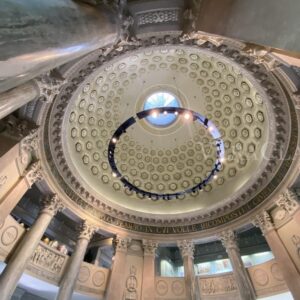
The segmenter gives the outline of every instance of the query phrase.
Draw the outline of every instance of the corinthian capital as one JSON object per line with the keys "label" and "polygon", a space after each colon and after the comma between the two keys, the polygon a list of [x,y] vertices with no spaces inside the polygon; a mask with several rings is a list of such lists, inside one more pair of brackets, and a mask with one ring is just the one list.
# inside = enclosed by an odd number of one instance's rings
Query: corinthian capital
{"label": "corinthian capital", "polygon": [[218,236],[222,244],[226,249],[227,250],[232,248],[239,249],[238,247],[236,234],[235,233],[233,230],[225,230],[227,231],[222,231]]}
{"label": "corinthian capital", "polygon": [[66,80],[62,77],[60,73],[52,71],[35,78],[35,83],[37,84],[39,91],[40,95],[39,100],[43,101],[47,103],[51,103],[57,94],[59,94],[61,88],[66,82]]}
{"label": "corinthian capital", "polygon": [[30,132],[21,140],[20,145],[20,153],[21,163],[23,164],[27,164],[29,160],[30,155],[32,151],[37,150],[38,146],[38,128],[28,131]]}
{"label": "corinthian capital", "polygon": [[43,179],[43,177],[41,165],[40,161],[35,161],[37,162],[31,163],[29,167],[25,172],[24,176],[26,179],[29,186],[32,186],[34,183],[39,181]]}
{"label": "corinthian capital", "polygon": [[89,224],[85,219],[80,225],[78,228],[78,239],[85,239],[89,241],[90,240],[97,229],[97,227],[92,224]]}
{"label": "corinthian capital", "polygon": [[56,194],[54,194],[54,195],[46,197],[41,201],[42,207],[42,213],[47,213],[53,216],[57,214],[57,212],[62,211],[64,208],[64,206],[62,202]]}
{"label": "corinthian capital", "polygon": [[276,201],[276,204],[280,207],[282,208],[290,214],[292,214],[299,208],[299,204],[297,200],[297,195],[292,191],[288,189],[286,191],[279,195],[279,197]]}
{"label": "corinthian capital", "polygon": [[273,226],[272,220],[268,212],[264,210],[260,214],[256,215],[255,219],[251,222],[257,227],[259,227],[264,235],[268,233],[269,231],[274,229],[274,224]]}
{"label": "corinthian capital", "polygon": [[182,256],[183,257],[187,256],[193,258],[194,256],[194,252],[195,248],[194,244],[192,240],[182,240],[177,242],[179,248]]}
{"label": "corinthian capital", "polygon": [[126,252],[129,245],[131,241],[131,239],[127,237],[122,237],[118,235],[114,238],[113,243],[114,247],[116,252],[120,251],[121,252]]}
{"label": "corinthian capital", "polygon": [[144,256],[154,256],[155,254],[155,252],[158,246],[158,243],[152,240],[149,240],[143,239],[143,244],[144,252]]}

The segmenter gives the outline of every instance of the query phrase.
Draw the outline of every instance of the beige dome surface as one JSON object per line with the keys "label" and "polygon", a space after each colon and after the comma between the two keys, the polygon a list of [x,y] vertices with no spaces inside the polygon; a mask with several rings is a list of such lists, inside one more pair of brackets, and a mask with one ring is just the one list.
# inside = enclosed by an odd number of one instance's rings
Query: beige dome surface
{"label": "beige dome surface", "polygon": [[[66,132],[64,152],[69,154],[68,163],[90,192],[109,201],[132,210],[158,214],[173,214],[194,211],[213,205],[230,197],[244,187],[258,170],[266,150],[263,146],[269,135],[269,122],[263,91],[255,86],[254,80],[239,68],[212,54],[186,47],[167,47],[144,50],[121,57],[102,67],[86,80],[84,86],[73,98],[69,105],[65,121]],[[222,135],[226,148],[225,161],[217,179],[206,186],[204,193],[198,192],[172,201],[141,199],[132,191],[124,189],[118,178],[113,178],[107,157],[108,143],[116,129],[127,119],[143,109],[144,102],[150,93],[164,91],[173,93],[180,101],[182,107],[191,109],[206,116],[217,126]],[[184,190],[200,182],[213,167],[216,156],[215,144],[209,132],[197,123],[178,119],[175,124],[162,128],[156,128],[141,121],[122,137],[117,145],[116,161],[121,172],[137,187],[157,193],[169,193]]]}
{"label": "beige dome surface", "polygon": [[[83,207],[95,208],[121,217],[125,215],[151,219],[173,219],[203,215],[221,207],[228,206],[242,195],[244,201],[249,200],[265,186],[270,178],[264,178],[267,165],[271,163],[274,173],[279,165],[273,158],[277,146],[275,132],[275,114],[267,91],[253,75],[234,60],[204,48],[184,45],[165,45],[137,49],[108,59],[98,67],[90,68],[89,75],[85,76],[83,81],[78,83],[74,80],[76,88],[67,90],[58,98],[49,115],[49,136],[54,138],[50,145],[50,151],[54,154],[56,167],[67,195]],[[182,196],[178,199],[153,201],[124,187],[118,178],[113,177],[108,160],[108,145],[115,131],[124,121],[142,111],[147,98],[155,92],[167,92],[175,96],[181,107],[190,109],[205,116],[215,124],[221,134],[225,147],[225,160],[217,177],[206,186],[204,190]],[[216,158],[215,142],[208,130],[196,122],[177,117],[176,121],[166,127],[157,127],[144,120],[140,120],[121,137],[116,146],[115,160],[119,170],[131,183],[143,190],[156,193],[168,193],[179,192],[193,186],[203,180],[212,169]],[[286,151],[288,143],[281,143],[282,151]],[[277,93],[282,93],[280,87],[276,85]],[[290,125],[285,122],[287,131]]]}

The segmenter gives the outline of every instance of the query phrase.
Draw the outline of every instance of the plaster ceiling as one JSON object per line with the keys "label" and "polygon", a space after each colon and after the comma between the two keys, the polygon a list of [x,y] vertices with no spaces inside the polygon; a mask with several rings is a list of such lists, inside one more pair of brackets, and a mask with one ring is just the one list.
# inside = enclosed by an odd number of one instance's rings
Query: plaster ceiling
{"label": "plaster ceiling", "polygon": [[[212,52],[193,47],[174,46],[153,47],[124,54],[95,70],[72,96],[64,115],[62,140],[63,151],[68,166],[77,179],[92,195],[111,205],[134,212],[159,215],[178,214],[200,211],[233,198],[250,186],[263,170],[270,150],[266,142],[273,139],[271,130],[274,122],[268,106],[266,93],[249,73],[233,62]],[[122,186],[118,178],[113,178],[107,157],[108,142],[116,129],[127,119],[143,109],[144,102],[148,96],[157,91],[166,91],[177,97],[183,107],[196,111],[213,121],[221,133],[225,146],[225,161],[217,178],[203,190],[169,201],[160,200],[155,202],[137,195]],[[214,142],[209,132],[198,124],[178,119],[172,124],[164,128],[157,128],[145,121],[140,121],[123,135],[116,148],[116,159],[118,167],[128,179],[138,187],[152,192],[165,193],[183,190],[194,185],[206,177],[207,172],[211,171],[216,155]]]}

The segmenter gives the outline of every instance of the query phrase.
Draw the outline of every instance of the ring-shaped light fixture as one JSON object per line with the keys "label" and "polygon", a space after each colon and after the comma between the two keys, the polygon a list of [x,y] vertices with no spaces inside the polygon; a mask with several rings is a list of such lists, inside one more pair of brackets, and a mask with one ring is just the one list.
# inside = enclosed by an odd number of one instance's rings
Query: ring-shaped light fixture
{"label": "ring-shaped light fixture", "polygon": [[[198,190],[202,190],[213,178],[220,169],[225,156],[224,144],[219,131],[212,121],[203,116],[198,113],[188,109],[175,107],[158,107],[158,108],[146,110],[139,112],[135,116],[131,117],[121,124],[114,133],[109,143],[108,150],[108,159],[112,172],[113,176],[117,178],[122,182],[124,186],[142,196],[147,197],[153,200],[157,200],[161,199],[166,200],[177,198],[182,195],[195,192]],[[141,120],[150,116],[157,116],[160,114],[175,114],[176,116],[180,116],[186,120],[197,121],[208,131],[214,140],[217,150],[216,160],[215,161],[214,166],[206,178],[199,183],[192,187],[175,193],[157,193],[146,191],[137,187],[126,179],[119,170],[116,165],[115,158],[115,151],[116,145],[122,134],[126,133],[127,129],[136,123],[137,120]]]}

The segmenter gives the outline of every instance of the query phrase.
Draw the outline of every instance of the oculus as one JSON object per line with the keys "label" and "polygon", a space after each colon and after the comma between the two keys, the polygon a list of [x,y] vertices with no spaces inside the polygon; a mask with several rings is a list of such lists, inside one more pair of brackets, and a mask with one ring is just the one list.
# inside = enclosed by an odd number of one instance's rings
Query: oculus
{"label": "oculus", "polygon": [[[173,95],[167,92],[158,92],[151,94],[145,101],[143,109],[145,110],[149,110],[160,107],[176,107],[176,108],[180,107],[180,104],[177,98]],[[156,115],[156,114],[148,116],[146,119],[151,125],[159,127],[166,127],[174,123],[177,118],[176,114],[172,114],[168,113],[170,114],[162,114]]]}

